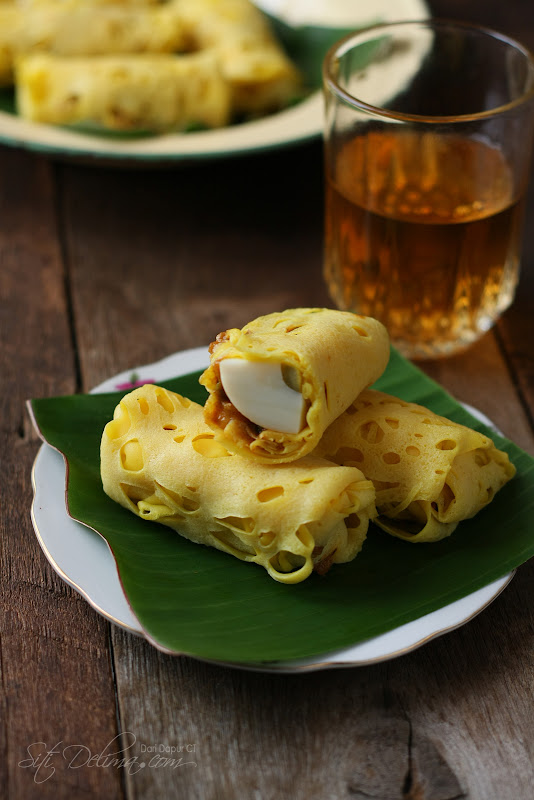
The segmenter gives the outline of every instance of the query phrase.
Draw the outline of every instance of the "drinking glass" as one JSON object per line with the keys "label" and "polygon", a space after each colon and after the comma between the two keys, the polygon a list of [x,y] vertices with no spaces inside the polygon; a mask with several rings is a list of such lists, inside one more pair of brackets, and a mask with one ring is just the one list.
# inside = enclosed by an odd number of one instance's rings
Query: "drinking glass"
{"label": "drinking glass", "polygon": [[392,342],[410,358],[426,358],[453,354],[478,339],[512,302],[518,278],[525,200],[534,127],[534,59],[525,47],[504,35],[478,26],[442,19],[378,25],[343,38],[329,50],[324,62],[326,196],[324,274],[331,297],[339,308],[379,318],[388,328]]}

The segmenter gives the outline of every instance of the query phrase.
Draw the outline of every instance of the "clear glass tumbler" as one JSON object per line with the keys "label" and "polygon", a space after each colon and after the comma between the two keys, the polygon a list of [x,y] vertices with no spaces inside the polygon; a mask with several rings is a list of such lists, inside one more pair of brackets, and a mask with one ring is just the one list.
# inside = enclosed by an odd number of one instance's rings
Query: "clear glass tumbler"
{"label": "clear glass tumbler", "polygon": [[504,35],[472,25],[439,20],[380,25],[347,36],[331,48],[324,61],[326,198],[324,275],[332,298],[338,307],[378,318],[387,326],[393,343],[410,358],[446,356],[463,349],[486,332],[512,302],[518,278],[524,209],[534,128],[534,58],[524,47]]}

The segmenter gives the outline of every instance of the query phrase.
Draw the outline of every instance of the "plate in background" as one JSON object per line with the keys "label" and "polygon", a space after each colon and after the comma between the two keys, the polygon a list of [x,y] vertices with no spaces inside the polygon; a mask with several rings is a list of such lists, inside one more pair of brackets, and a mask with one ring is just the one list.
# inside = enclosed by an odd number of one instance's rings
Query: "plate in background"
{"label": "plate in background", "polygon": [[[43,153],[48,155],[87,161],[107,161],[127,166],[185,162],[197,159],[218,158],[264,151],[306,141],[321,136],[323,125],[323,103],[320,91],[316,91],[296,105],[264,118],[218,129],[183,134],[177,133],[140,137],[86,133],[27,121],[6,110],[0,110],[0,143]],[[427,18],[429,13],[424,0],[373,0],[372,4],[349,0],[258,0],[257,5],[297,29],[311,25],[343,33],[348,29],[362,27],[376,22]],[[2,104],[7,108],[9,99]]]}

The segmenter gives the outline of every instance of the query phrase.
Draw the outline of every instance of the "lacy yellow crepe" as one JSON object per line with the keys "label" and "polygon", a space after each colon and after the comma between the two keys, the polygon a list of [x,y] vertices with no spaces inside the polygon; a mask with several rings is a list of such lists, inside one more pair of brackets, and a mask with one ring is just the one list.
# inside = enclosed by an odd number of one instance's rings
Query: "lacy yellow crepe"
{"label": "lacy yellow crepe", "polygon": [[266,18],[250,0],[173,0],[192,49],[205,49],[214,50],[220,62],[222,71],[231,88],[232,94],[232,104],[235,111],[250,114],[265,113],[288,104],[300,91],[302,79],[299,72],[278,43]]}
{"label": "lacy yellow crepe", "polygon": [[191,541],[216,548],[243,560],[261,564],[275,581],[297,583],[308,577],[313,569],[323,574],[332,563],[346,562],[354,558],[362,547],[370,517],[375,515],[374,487],[357,468],[338,466],[312,455],[294,464],[272,467],[251,463],[231,453],[215,441],[213,432],[204,424],[202,407],[179,395],[149,384],[135,390],[123,398],[103,433],[101,445],[101,473],[104,491],[114,500],[143,519],[156,521],[172,528]]}
{"label": "lacy yellow crepe", "polygon": [[498,450],[490,439],[480,433],[436,415],[424,407],[372,390],[362,393],[350,407],[327,430],[314,453],[340,464],[358,466],[373,483],[377,492],[376,502],[379,515],[375,522],[388,533],[413,542],[437,541],[451,534],[461,521],[472,517],[488,504],[494,496],[516,473],[506,453]]}
{"label": "lacy yellow crepe", "polygon": [[[251,115],[267,113],[283,107],[301,93],[301,75],[276,40],[266,18],[250,0],[172,0],[159,4],[131,0],[114,3],[103,0],[26,0],[18,4],[0,4],[0,85],[10,85],[14,79],[14,66],[19,57],[37,52],[62,57],[84,57],[166,53],[208,52],[216,58],[220,72],[228,86],[233,113]],[[91,62],[83,75],[79,61],[75,95],[91,92]],[[197,81],[195,85],[201,103],[205,90]],[[141,80],[139,86],[140,94],[146,96]],[[153,102],[165,102],[165,97],[158,96]]]}
{"label": "lacy yellow crepe", "polygon": [[297,308],[260,317],[240,329],[231,329],[219,334],[210,347],[211,363],[199,380],[211,393],[205,405],[205,419],[229,449],[251,459],[272,464],[293,461],[311,452],[330,423],[344,411],[362,390],[374,382],[384,372],[389,356],[389,341],[385,327],[376,320],[346,312],[320,308]]}
{"label": "lacy yellow crepe", "polygon": [[27,5],[0,5],[0,84],[5,85],[12,83],[14,64],[19,55],[35,52],[44,52],[62,56],[82,56],[157,53],[172,53],[183,49],[185,45],[185,31],[179,19],[177,8],[172,4],[150,7],[129,8],[125,5],[96,7],[84,0],[64,0],[64,2],[40,2]]}
{"label": "lacy yellow crepe", "polygon": [[181,130],[192,124],[216,127],[227,124],[230,114],[230,93],[226,81],[222,78],[216,57],[208,51],[189,55],[99,56],[88,58],[66,58],[45,54],[37,54],[20,57],[16,65],[17,107],[22,116],[35,122],[58,124],[91,123],[115,130],[147,130],[152,131]]}

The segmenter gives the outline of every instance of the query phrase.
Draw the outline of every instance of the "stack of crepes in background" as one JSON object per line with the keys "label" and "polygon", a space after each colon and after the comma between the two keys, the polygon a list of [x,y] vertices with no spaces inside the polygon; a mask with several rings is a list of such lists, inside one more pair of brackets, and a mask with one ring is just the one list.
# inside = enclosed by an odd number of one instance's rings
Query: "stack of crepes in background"
{"label": "stack of crepes in background", "polygon": [[33,121],[61,125],[92,123],[108,129],[153,131],[184,130],[190,126],[221,127],[240,115],[262,115],[287,105],[301,90],[299,73],[277,42],[264,15],[248,0],[49,0],[0,0],[0,86],[15,85],[19,115]]}
{"label": "stack of crepes in background", "polygon": [[303,308],[262,316],[242,328],[222,332],[210,346],[211,364],[199,379],[210,393],[204,408],[160,387],[142,386],[123,399],[102,437],[101,470],[105,492],[138,516],[171,526],[193,541],[213,546],[239,558],[261,564],[278,581],[296,584],[315,570],[324,574],[332,564],[352,560],[362,547],[371,519],[390,533],[411,541],[435,541],[451,534],[461,520],[474,516],[515,473],[506,454],[496,449],[490,438],[440,417],[424,408],[369,389],[385,370],[390,352],[386,329],[377,320],[330,309]]}

